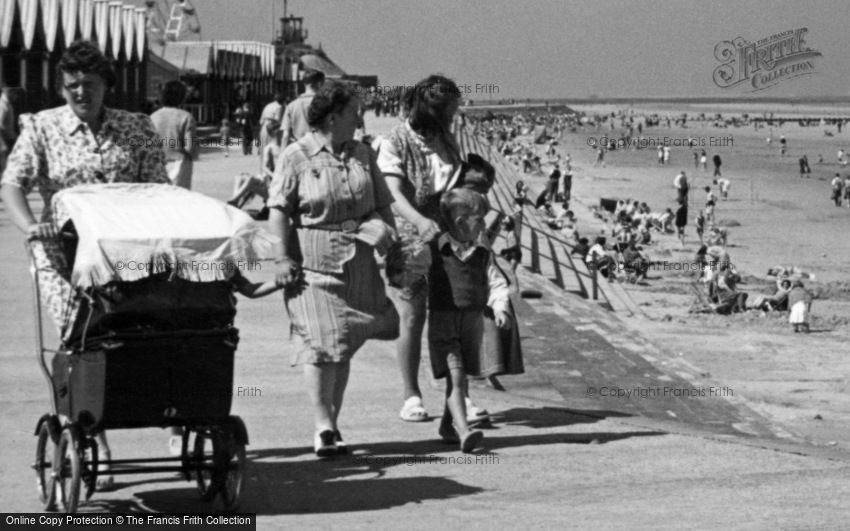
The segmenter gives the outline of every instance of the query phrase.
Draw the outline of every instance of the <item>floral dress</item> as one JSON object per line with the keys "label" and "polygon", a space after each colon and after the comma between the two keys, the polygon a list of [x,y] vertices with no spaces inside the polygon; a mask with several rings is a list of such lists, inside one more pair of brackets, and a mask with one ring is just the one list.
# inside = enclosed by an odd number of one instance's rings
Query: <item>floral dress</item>
{"label": "floral dress", "polygon": [[[67,105],[34,114],[25,114],[20,117],[21,133],[10,156],[2,178],[3,185],[19,186],[26,195],[37,188],[44,202],[41,218],[41,222],[53,222],[51,199],[57,191],[82,184],[120,182],[170,183],[164,165],[164,153],[159,143],[151,119],[145,115],[107,108],[100,131],[95,135],[73,112]],[[73,288],[69,283],[70,269],[61,246],[57,241],[34,242],[30,247],[38,277],[41,298],[60,332],[74,317]]]}
{"label": "floral dress", "polygon": [[[427,139],[412,129],[408,120],[394,128],[380,146],[378,156],[378,164],[382,173],[386,176],[402,179],[402,192],[410,204],[426,217],[441,224],[439,209],[439,199],[442,193],[456,185],[458,181],[463,160],[455,138],[450,135],[444,138]],[[396,214],[396,224],[401,241],[407,247],[414,246],[412,242],[418,238],[418,232],[414,225]],[[403,297],[407,299],[424,295],[426,284],[424,281],[417,285],[406,288]]]}

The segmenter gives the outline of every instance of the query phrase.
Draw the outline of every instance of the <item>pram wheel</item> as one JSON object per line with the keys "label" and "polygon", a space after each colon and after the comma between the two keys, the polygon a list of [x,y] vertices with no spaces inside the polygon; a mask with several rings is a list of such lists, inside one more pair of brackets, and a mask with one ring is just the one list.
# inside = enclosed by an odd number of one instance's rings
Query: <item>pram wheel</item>
{"label": "pram wheel", "polygon": [[81,471],[80,438],[72,425],[64,428],[55,452],[53,474],[56,487],[56,494],[62,510],[67,513],[75,513],[79,503],[82,469]]}
{"label": "pram wheel", "polygon": [[50,422],[56,418],[46,415],[39,424],[37,435],[36,456],[32,467],[35,471],[36,475],[38,492],[40,501],[44,510],[51,511],[55,509],[55,483],[52,464],[55,457],[57,446],[51,437]]}
{"label": "pram wheel", "polygon": [[240,441],[241,437],[236,426],[227,426],[199,432],[196,436],[192,458],[197,469],[195,475],[197,487],[202,500],[211,501],[220,493],[224,511],[233,512],[238,508],[243,482],[246,457],[245,444]]}
{"label": "pram wheel", "polygon": [[216,473],[221,476],[221,484],[220,491],[224,510],[228,512],[235,512],[238,508],[244,475],[246,456],[245,445],[237,442],[232,432],[227,432],[220,462],[216,462]]}
{"label": "pram wheel", "polygon": [[213,457],[209,453],[214,453],[213,434],[206,430],[197,432],[195,437],[193,451],[191,457],[194,467],[196,467],[195,474],[196,483],[200,496],[203,501],[212,501],[216,494],[216,489],[212,480],[213,476],[212,471],[207,463]]}

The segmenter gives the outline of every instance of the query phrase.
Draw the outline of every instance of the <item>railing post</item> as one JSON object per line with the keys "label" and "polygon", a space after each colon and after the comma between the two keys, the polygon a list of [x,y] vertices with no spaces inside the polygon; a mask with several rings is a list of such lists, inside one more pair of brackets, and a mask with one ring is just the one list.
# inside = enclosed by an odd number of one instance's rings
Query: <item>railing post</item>
{"label": "railing post", "polygon": [[594,301],[598,300],[598,280],[597,267],[595,261],[593,261],[590,268],[591,272],[592,280],[592,298]]}

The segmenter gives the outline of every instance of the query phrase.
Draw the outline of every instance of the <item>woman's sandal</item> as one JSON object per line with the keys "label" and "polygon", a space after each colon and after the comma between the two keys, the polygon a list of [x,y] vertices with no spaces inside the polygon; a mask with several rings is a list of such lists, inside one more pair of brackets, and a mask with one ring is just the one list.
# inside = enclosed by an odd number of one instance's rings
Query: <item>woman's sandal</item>
{"label": "woman's sandal", "polygon": [[314,450],[317,457],[322,458],[328,458],[338,454],[338,447],[335,442],[334,432],[331,430],[324,430],[316,433],[314,439]]}
{"label": "woman's sandal", "polygon": [[423,405],[421,397],[416,396],[412,396],[405,401],[399,415],[402,420],[409,422],[423,422],[428,420],[428,415]]}

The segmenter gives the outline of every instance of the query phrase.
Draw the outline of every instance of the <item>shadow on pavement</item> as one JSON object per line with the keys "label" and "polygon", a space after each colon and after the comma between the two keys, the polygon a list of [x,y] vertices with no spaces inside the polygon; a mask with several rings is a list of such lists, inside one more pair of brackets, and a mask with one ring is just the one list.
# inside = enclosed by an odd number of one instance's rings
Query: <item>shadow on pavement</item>
{"label": "shadow on pavement", "polygon": [[[484,492],[483,488],[464,484],[456,480],[460,461],[467,464],[494,458],[499,449],[560,444],[604,444],[631,438],[667,435],[660,431],[594,432],[582,433],[557,432],[499,436],[500,429],[512,427],[511,433],[516,433],[516,428],[549,429],[596,422],[607,417],[625,417],[629,415],[611,411],[583,411],[546,407],[542,408],[514,408],[492,415],[492,423],[485,428],[485,438],[480,449],[475,454],[461,454],[456,445],[447,445],[436,439],[411,441],[392,441],[351,445],[349,455],[321,461],[314,458],[312,448],[307,446],[250,450],[240,511],[267,515],[329,513],[378,510],[431,500],[445,500]],[[91,501],[80,508],[81,512],[101,511],[114,512],[214,513],[220,510],[219,504],[201,501],[193,483],[188,483],[176,476],[118,484],[119,492],[96,493]],[[153,490],[145,490],[148,484],[168,482],[166,488],[151,486]],[[403,477],[422,470],[425,474]],[[450,465],[445,467],[435,467],[427,465]]]}
{"label": "shadow on pavement", "polygon": [[603,410],[583,410],[549,407],[541,408],[515,408],[491,414],[492,423],[516,426],[523,426],[536,429],[543,428],[548,428],[578,424],[594,423],[609,417],[630,417],[631,415],[622,412]]}

